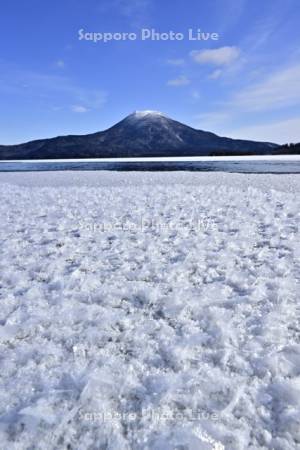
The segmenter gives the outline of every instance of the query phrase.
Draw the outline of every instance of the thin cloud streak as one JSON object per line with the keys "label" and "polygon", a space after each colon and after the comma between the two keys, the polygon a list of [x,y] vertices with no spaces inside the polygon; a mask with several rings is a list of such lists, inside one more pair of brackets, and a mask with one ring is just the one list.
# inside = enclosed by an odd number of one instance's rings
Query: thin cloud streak
{"label": "thin cloud streak", "polygon": [[178,78],[170,80],[167,83],[168,86],[178,87],[185,86],[189,85],[191,82],[186,76],[182,75],[178,77]]}
{"label": "thin cloud streak", "polygon": [[240,139],[249,139],[253,140],[275,142],[280,144],[291,143],[295,143],[300,142],[300,117],[290,119],[275,121],[271,123],[259,124],[247,127],[242,127],[238,129],[229,132],[230,136]]}
{"label": "thin cloud streak", "polygon": [[241,109],[245,111],[261,111],[286,107],[300,104],[300,63],[281,70],[277,71],[270,75],[263,81],[257,84],[250,86],[235,94],[232,100],[232,107]]}
{"label": "thin cloud streak", "polygon": [[18,70],[14,70],[8,74],[0,85],[0,91],[4,94],[16,95],[31,98],[42,98],[51,102],[57,103],[56,95],[60,97],[60,102],[64,102],[66,107],[68,102],[72,105],[80,105],[87,109],[99,109],[106,103],[108,95],[106,91],[99,89],[90,89],[82,87],[66,76],[58,75],[52,75],[30,71]]}

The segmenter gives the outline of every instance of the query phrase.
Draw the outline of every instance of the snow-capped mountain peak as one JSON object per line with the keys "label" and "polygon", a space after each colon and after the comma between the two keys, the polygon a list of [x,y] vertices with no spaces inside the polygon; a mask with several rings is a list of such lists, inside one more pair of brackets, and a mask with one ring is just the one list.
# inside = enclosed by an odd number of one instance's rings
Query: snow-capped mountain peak
{"label": "snow-capped mountain peak", "polygon": [[130,116],[132,116],[138,119],[139,118],[150,117],[148,118],[155,117],[165,117],[163,113],[158,111],[146,110],[142,111],[136,111]]}
{"label": "snow-capped mountain peak", "polygon": [[169,119],[162,112],[149,110],[146,110],[142,111],[134,111],[133,113],[126,117],[127,122],[135,123],[144,122],[142,123],[149,122],[160,122]]}
{"label": "snow-capped mountain peak", "polygon": [[172,120],[163,114],[162,112],[149,110],[145,110],[143,111],[136,111],[129,115],[122,121],[119,123],[123,126],[132,128],[137,129],[151,129],[154,127],[162,132],[162,129],[170,128]]}

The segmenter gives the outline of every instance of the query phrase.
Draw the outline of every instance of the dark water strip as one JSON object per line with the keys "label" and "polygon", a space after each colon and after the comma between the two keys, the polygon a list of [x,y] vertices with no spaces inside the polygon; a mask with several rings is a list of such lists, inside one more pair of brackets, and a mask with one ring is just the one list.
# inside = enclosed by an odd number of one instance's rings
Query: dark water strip
{"label": "dark water strip", "polygon": [[288,160],[276,161],[248,161],[195,161],[179,162],[175,161],[161,162],[151,162],[147,161],[141,162],[116,162],[86,161],[66,162],[52,161],[42,162],[0,162],[0,172],[64,171],[87,171],[91,170],[124,171],[201,171],[205,172],[212,171],[217,171],[239,173],[300,173],[300,161],[286,161]]}

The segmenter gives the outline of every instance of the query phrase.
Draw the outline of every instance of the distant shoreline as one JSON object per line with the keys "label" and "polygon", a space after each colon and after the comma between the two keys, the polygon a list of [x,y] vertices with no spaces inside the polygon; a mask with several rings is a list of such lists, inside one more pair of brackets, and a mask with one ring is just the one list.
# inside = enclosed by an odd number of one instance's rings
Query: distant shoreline
{"label": "distant shoreline", "polygon": [[76,162],[97,162],[108,163],[153,162],[197,162],[238,161],[286,161],[284,160],[293,161],[300,161],[300,155],[291,154],[291,155],[283,154],[285,155],[247,155],[213,156],[199,156],[167,157],[143,157],[121,158],[87,158],[41,159],[28,159],[20,160],[16,159],[6,160],[0,160],[0,164],[3,163],[54,163],[56,162],[61,163],[65,162],[69,163]]}

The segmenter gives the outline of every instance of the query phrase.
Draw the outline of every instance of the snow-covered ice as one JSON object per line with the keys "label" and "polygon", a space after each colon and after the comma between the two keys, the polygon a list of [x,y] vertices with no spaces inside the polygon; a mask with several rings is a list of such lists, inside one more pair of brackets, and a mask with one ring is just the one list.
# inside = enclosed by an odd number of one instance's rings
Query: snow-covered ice
{"label": "snow-covered ice", "polygon": [[300,306],[299,302],[300,258],[299,224],[300,177],[296,175],[251,175],[212,173],[174,173],[49,172],[45,173],[0,173],[1,252],[0,325],[1,390],[0,395],[0,449],[29,449],[192,450],[225,449],[231,450],[256,449],[293,450],[300,447]]}

